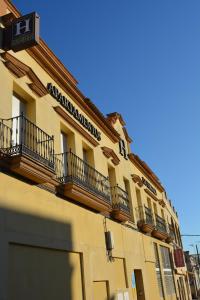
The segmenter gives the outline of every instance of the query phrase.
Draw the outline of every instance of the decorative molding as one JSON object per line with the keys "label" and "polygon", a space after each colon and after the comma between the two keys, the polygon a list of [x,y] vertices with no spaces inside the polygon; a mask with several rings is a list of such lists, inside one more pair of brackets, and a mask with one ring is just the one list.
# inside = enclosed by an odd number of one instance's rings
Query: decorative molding
{"label": "decorative molding", "polygon": [[30,67],[23,63],[15,57],[10,54],[11,53],[5,52],[1,54],[3,55],[2,56],[5,61],[4,63],[7,68],[19,78],[23,77],[24,76],[28,76],[32,83],[28,84],[28,85],[32,91],[33,91],[40,97],[42,97],[48,94],[48,92],[46,88],[34,72]]}
{"label": "decorative molding", "polygon": [[9,61],[5,61],[4,64],[11,72],[19,78],[20,78],[26,75],[25,74],[25,73],[15,65],[11,62]]}
{"label": "decorative molding", "polygon": [[158,200],[160,205],[163,207],[167,206],[166,205],[165,201],[162,199],[160,199]]}
{"label": "decorative molding", "polygon": [[123,129],[124,135],[126,139],[126,140],[128,143],[132,143],[133,141],[130,136],[129,136],[126,128],[125,127],[121,128]]}
{"label": "decorative molding", "polygon": [[120,207],[118,208],[113,208],[111,215],[112,217],[120,222],[125,222],[130,220],[131,218],[130,213],[126,212],[122,209]]}
{"label": "decorative molding", "polygon": [[20,155],[18,155],[2,159],[1,161],[1,165],[7,169],[28,179],[36,183],[41,184],[47,184],[52,187],[57,185],[57,181],[54,180],[55,175],[54,171],[51,170],[41,164],[37,161],[24,154]]}
{"label": "decorative molding", "polygon": [[107,119],[96,106],[89,98],[85,98],[84,101],[88,106],[89,108],[90,106],[91,111],[94,115],[94,119],[98,117],[101,122],[99,123],[101,127],[108,135],[109,132],[109,136],[114,143],[115,143],[119,142],[120,138],[120,134],[115,130]]}
{"label": "decorative molding", "polygon": [[158,201],[161,201],[154,195],[156,194],[154,194],[147,188],[145,188],[144,191],[156,201],[160,202]]}
{"label": "decorative molding", "polygon": [[76,130],[83,136],[95,147],[99,145],[99,143],[86,131],[73,119],[72,119],[70,115],[66,112],[59,106],[55,106],[57,107],[53,107],[56,112],[66,121]]}
{"label": "decorative molding", "polygon": [[152,236],[162,241],[165,241],[167,239],[168,235],[168,233],[163,232],[157,229],[154,229],[152,232]]}
{"label": "decorative molding", "polygon": [[[29,49],[25,50],[49,75],[58,85],[65,92],[71,96],[76,104],[82,109],[85,114],[89,116],[114,143],[118,142],[120,138],[118,132],[112,127],[110,123],[107,119],[94,104],[91,100],[87,99],[79,89],[78,90],[77,84],[78,82],[50,49],[44,41],[40,38],[40,44]],[[14,14],[15,17],[20,17],[21,15],[15,6],[8,0],[4,0],[9,11]]]}
{"label": "decorative molding", "polygon": [[131,138],[128,134],[127,130],[124,126],[126,125],[124,120],[123,119],[122,115],[116,112],[108,114],[107,115],[107,119],[112,126],[116,123],[116,122],[118,119],[121,125],[122,125],[122,129],[126,140],[128,143],[132,143],[132,139]]}
{"label": "decorative molding", "polygon": [[122,115],[120,113],[115,112],[107,114],[107,118],[111,124],[115,124],[118,119],[119,121],[123,127],[124,126],[126,125],[126,124],[124,120],[123,119]]}
{"label": "decorative molding", "polygon": [[167,206],[166,205],[166,204],[163,199],[159,199],[155,196],[156,195],[152,193],[149,189],[145,188],[144,191],[151,197],[156,201],[163,207]]}
{"label": "decorative molding", "polygon": [[126,125],[124,119],[123,121],[122,115],[116,112],[111,113],[107,114],[107,118],[108,120],[112,125],[116,123],[117,120],[119,120],[119,121],[123,127],[124,126]]}
{"label": "decorative molding", "polygon": [[75,182],[72,181],[64,184],[60,184],[57,189],[59,194],[71,199],[78,203],[80,203],[97,211],[105,213],[108,216],[112,209],[111,204],[104,200],[104,198],[99,196],[95,195],[91,189],[91,191],[87,190],[83,187]]}
{"label": "decorative molding", "polygon": [[164,192],[165,190],[164,188],[160,182],[158,178],[146,163],[140,159],[138,155],[136,155],[133,153],[129,153],[128,156],[131,162],[138,167],[143,174],[150,179],[153,184],[157,187],[160,192]]}
{"label": "decorative molding", "polygon": [[112,161],[114,165],[118,165],[120,161],[120,160],[116,154],[115,154],[114,150],[108,147],[104,147],[106,146],[100,148],[102,149],[104,155],[108,158],[112,158],[111,162]]}
{"label": "decorative molding", "polygon": [[136,183],[137,183],[140,188],[141,186],[142,188],[143,184],[142,180],[139,175],[135,174],[131,174],[132,180]]}

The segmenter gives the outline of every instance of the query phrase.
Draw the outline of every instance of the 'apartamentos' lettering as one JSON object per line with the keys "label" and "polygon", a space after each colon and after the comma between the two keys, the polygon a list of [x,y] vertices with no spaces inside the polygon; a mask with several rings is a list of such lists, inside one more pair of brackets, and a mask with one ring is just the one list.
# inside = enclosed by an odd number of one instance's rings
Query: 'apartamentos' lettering
{"label": "'apartamentos' lettering", "polygon": [[153,193],[156,195],[157,195],[156,189],[143,177],[142,176],[142,181],[145,186]]}
{"label": "'apartamentos' lettering", "polygon": [[99,141],[101,140],[101,132],[100,132],[84,117],[66,97],[62,95],[56,87],[51,84],[53,83],[48,83],[47,88],[50,94],[67,110],[80,124],[84,127]]}

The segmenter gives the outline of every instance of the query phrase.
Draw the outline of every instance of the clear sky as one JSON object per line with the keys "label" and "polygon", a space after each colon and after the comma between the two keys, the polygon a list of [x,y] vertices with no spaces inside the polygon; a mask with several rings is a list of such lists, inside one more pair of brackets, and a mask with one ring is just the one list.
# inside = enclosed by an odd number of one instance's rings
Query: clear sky
{"label": "clear sky", "polygon": [[[173,202],[178,212],[183,234],[200,234],[200,99],[200,0],[194,0],[72,0],[43,1],[39,0],[13,0],[15,4],[23,14],[33,11],[37,11],[41,18],[41,36],[79,82],[79,87],[85,95],[90,98],[100,109],[105,114],[116,111],[122,114],[125,120],[129,134],[133,139],[132,150],[140,156],[152,168],[166,188],[169,197]],[[200,237],[183,238],[185,248],[192,251],[190,244],[200,241]]]}

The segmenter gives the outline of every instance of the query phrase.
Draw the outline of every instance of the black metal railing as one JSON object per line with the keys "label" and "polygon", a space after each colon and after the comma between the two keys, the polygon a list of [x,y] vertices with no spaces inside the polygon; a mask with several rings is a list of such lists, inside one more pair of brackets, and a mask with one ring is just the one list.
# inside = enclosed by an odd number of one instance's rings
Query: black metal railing
{"label": "black metal railing", "polygon": [[166,223],[164,219],[157,215],[155,215],[156,221],[156,228],[157,230],[162,232],[167,233],[167,228]]}
{"label": "black metal railing", "polygon": [[144,205],[145,206],[140,206],[136,208],[136,215],[138,222],[138,224],[145,224],[154,225],[154,220],[152,210]]}
{"label": "black metal railing", "polygon": [[174,229],[172,225],[170,224],[168,224],[168,232],[171,239],[174,239],[175,237]]}
{"label": "black metal railing", "polygon": [[94,193],[104,198],[107,202],[111,203],[111,199],[110,186],[108,178],[103,175],[83,160],[71,152],[68,152],[55,155],[56,173],[57,178],[61,184],[65,184],[69,182],[74,182],[84,187],[89,191]]}
{"label": "black metal railing", "polygon": [[121,188],[118,185],[114,187],[111,187],[112,201],[114,210],[115,208],[120,209],[125,211],[126,212],[130,213],[130,209],[128,193]]}
{"label": "black metal railing", "polygon": [[12,157],[21,154],[25,154],[29,156],[33,159],[54,170],[55,169],[54,156],[54,138],[46,133],[22,115],[20,116],[8,119],[0,119],[0,149],[1,157]]}
{"label": "black metal railing", "polygon": [[145,220],[147,224],[154,225],[154,223],[153,214],[151,208],[149,208],[145,206],[144,205],[145,215]]}

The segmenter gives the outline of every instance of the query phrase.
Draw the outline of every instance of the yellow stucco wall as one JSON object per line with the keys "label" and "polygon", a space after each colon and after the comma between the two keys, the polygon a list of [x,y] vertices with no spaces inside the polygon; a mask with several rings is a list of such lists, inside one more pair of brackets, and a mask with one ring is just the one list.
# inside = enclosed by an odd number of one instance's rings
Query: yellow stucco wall
{"label": "yellow stucco wall", "polygon": [[[125,190],[124,179],[128,180],[130,188],[130,199],[132,211],[132,220],[123,224],[78,205],[66,198],[64,199],[40,188],[35,184],[31,183],[8,172],[0,171],[0,266],[0,300],[44,299],[95,300],[106,300],[107,293],[111,300],[117,299],[117,293],[129,293],[129,299],[136,300],[137,296],[132,286],[132,273],[136,270],[141,270],[143,279],[145,300],[155,300],[160,299],[155,267],[154,243],[167,247],[173,252],[173,246],[146,235],[138,231],[137,222],[137,200],[136,189],[140,189],[142,205],[148,205],[147,198],[156,205],[158,215],[162,216],[161,212],[163,208],[165,221],[170,222],[171,218],[179,229],[179,221],[164,193],[160,191],[146,175],[129,160],[124,159],[119,153],[119,144],[113,142],[87,111],[83,111],[75,102],[71,95],[67,95],[58,85],[26,51],[15,53],[9,51],[12,55],[31,68],[45,86],[50,82],[59,88],[61,93],[66,96],[102,133],[102,139],[96,148],[67,122],[56,113],[53,107],[60,105],[50,94],[39,98],[27,85],[32,81],[26,76],[18,78],[9,71],[1,60],[0,63],[0,118],[6,119],[11,117],[12,107],[12,96],[15,92],[27,102],[27,117],[44,131],[55,137],[55,153],[61,153],[60,140],[60,134],[61,130],[73,136],[72,147],[77,156],[83,159],[83,145],[87,146],[92,152],[94,162],[93,167],[105,176],[108,177],[108,165],[115,169],[116,183]],[[132,173],[145,178],[157,190],[157,199],[163,199],[166,204],[164,208],[145,192],[145,186],[139,187],[132,179]],[[106,250],[105,237],[104,233],[108,230],[112,232],[114,240],[114,247],[111,260]],[[120,159],[119,165],[114,165],[112,161],[104,156],[101,147],[111,147]],[[114,127],[120,135],[121,139],[126,140],[121,123],[117,120]],[[177,299],[175,295],[168,297],[165,293],[165,300]],[[130,145],[126,143],[126,148],[130,149]],[[175,282],[179,275],[174,275]],[[180,272],[185,273],[184,268]]]}

